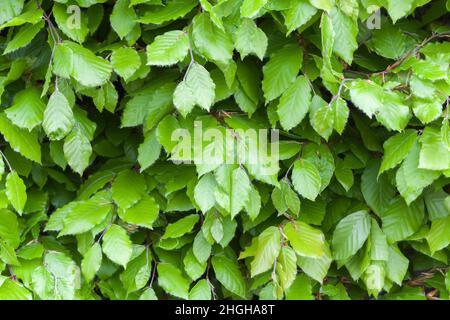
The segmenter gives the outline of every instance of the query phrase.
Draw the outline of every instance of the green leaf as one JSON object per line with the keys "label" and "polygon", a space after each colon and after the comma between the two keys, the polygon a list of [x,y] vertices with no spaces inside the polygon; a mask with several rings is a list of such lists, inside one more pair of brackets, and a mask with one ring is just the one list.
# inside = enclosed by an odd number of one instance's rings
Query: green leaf
{"label": "green leaf", "polygon": [[117,264],[122,266],[125,268],[130,260],[132,253],[132,243],[126,231],[121,227],[117,225],[113,224],[105,233],[103,237],[103,244],[102,246],[103,252],[109,259]]}
{"label": "green leaf", "polygon": [[100,244],[96,242],[86,253],[81,263],[81,267],[84,278],[85,277],[86,281],[90,282],[95,276],[101,265],[102,261],[102,250]]}
{"label": "green leaf", "polygon": [[3,54],[5,55],[15,51],[29,44],[36,36],[39,32],[45,25],[44,20],[36,24],[28,24],[22,27],[17,33],[14,38],[9,41],[7,46]]}
{"label": "green leaf", "polygon": [[332,257],[329,246],[326,242],[323,248],[324,248],[324,254],[319,258],[313,258],[301,256],[298,256],[297,263],[300,268],[310,277],[316,280],[322,284],[327,274],[333,260]]}
{"label": "green leaf", "polygon": [[190,233],[199,220],[199,215],[195,214],[193,214],[182,218],[175,222],[168,225],[164,234],[161,239],[178,238],[182,236],[187,233]]}
{"label": "green leaf", "polygon": [[57,75],[63,78],[72,78],[79,82],[83,86],[91,87],[100,86],[106,83],[110,77],[112,69],[111,65],[105,60],[97,56],[89,50],[75,43],[69,41],[65,41],[57,45],[55,52],[53,64],[53,72]]}
{"label": "green leaf", "polygon": [[314,228],[303,222],[298,221],[296,222],[290,222],[283,227],[283,231],[290,243],[292,247],[299,256],[311,258],[320,258],[324,255],[325,247],[325,237],[323,233],[319,230]]}
{"label": "green leaf", "polygon": [[332,9],[335,3],[335,0],[310,0],[311,4],[317,8],[322,10],[329,11]]}
{"label": "green leaf", "polygon": [[267,103],[277,98],[284,93],[295,80],[302,65],[303,57],[303,53],[299,46],[295,44],[288,44],[278,50],[270,56],[270,60],[264,65],[263,70],[264,80],[263,78],[262,87],[264,93],[264,97]]}
{"label": "green leaf", "polygon": [[260,9],[264,7],[268,1],[269,0],[244,0],[241,7],[240,12],[241,12],[241,16],[247,18],[253,18],[256,16]]}
{"label": "green leaf", "polygon": [[432,255],[436,252],[449,246],[450,244],[450,216],[444,217],[446,218],[437,219],[432,222],[431,227],[427,236],[427,241],[429,245]]}
{"label": "green leaf", "polygon": [[194,0],[170,0],[166,5],[162,6],[154,6],[150,9],[146,11],[144,15],[138,21],[145,24],[154,24],[159,25],[164,23],[170,21],[180,18],[184,16],[188,13],[195,7],[198,5],[198,1]]}
{"label": "green leaf", "polygon": [[83,132],[81,128],[75,125],[71,133],[65,138],[64,147],[64,154],[65,158],[72,169],[80,175],[82,175],[85,170],[88,166],[90,157],[92,153],[92,148],[89,140]]}
{"label": "green leaf", "polygon": [[286,295],[286,300],[314,300],[314,297],[312,293],[312,286],[310,278],[307,275],[303,274],[298,274],[290,288],[287,290]]}
{"label": "green leaf", "polygon": [[297,263],[296,265],[297,258],[295,252],[292,248],[286,246],[282,247],[277,261],[276,268],[276,273],[279,277],[280,283],[281,288],[285,291],[290,288],[294,281],[297,275]]}
{"label": "green leaf", "polygon": [[157,161],[160,156],[161,150],[161,146],[157,138],[156,133],[156,129],[146,133],[144,137],[144,142],[139,146],[138,151],[138,160],[140,167],[141,165],[140,171],[142,172],[151,166]]}
{"label": "green leaf", "polygon": [[2,284],[0,287],[0,299],[3,300],[32,300],[32,295],[30,291],[29,291],[19,282],[10,279],[6,279]]}
{"label": "green leaf", "polygon": [[25,157],[40,164],[41,162],[41,149],[36,131],[30,132],[27,130],[19,128],[13,125],[4,113],[0,113],[0,131],[6,141],[10,144],[11,148]]}
{"label": "green leaf", "polygon": [[17,215],[10,211],[6,209],[2,208],[0,211],[0,236],[3,240],[11,245],[15,248],[20,245],[19,230]]}
{"label": "green leaf", "polygon": [[265,53],[267,49],[268,41],[266,34],[261,29],[257,27],[256,23],[250,19],[243,19],[239,27],[236,32],[236,37],[235,44],[236,50],[240,53],[242,61],[248,54],[253,54],[257,56],[260,60],[263,60]]}
{"label": "green leaf", "polygon": [[144,196],[140,201],[133,206],[127,209],[124,213],[122,217],[123,220],[128,223],[152,229],[154,223],[158,217],[159,210],[159,206],[155,199],[149,196]]}
{"label": "green leaf", "polygon": [[410,110],[408,106],[404,104],[405,97],[400,94],[392,92],[384,92],[383,97],[383,106],[376,115],[378,121],[382,124],[387,128],[391,130],[401,132],[406,126],[411,117]]}
{"label": "green leaf", "polygon": [[228,64],[232,58],[233,48],[233,42],[230,35],[216,26],[211,20],[207,13],[201,13],[203,14],[196,15],[192,22],[193,26],[192,33],[193,39],[195,46],[204,57],[210,61],[219,62],[224,64]]}
{"label": "green leaf", "polygon": [[134,49],[130,48],[120,48],[113,51],[111,58],[111,64],[114,71],[126,81],[127,81],[134,76],[141,66],[141,60],[139,55]]}
{"label": "green leaf", "polygon": [[232,218],[239,213],[244,206],[249,196],[251,189],[251,184],[249,178],[242,168],[238,168],[233,171],[231,179],[231,188],[229,196],[230,200],[229,206],[231,215]]}
{"label": "green leaf", "polygon": [[269,227],[260,234],[257,239],[257,247],[255,253],[254,259],[251,263],[251,277],[255,277],[255,276],[273,268],[274,263],[278,256],[280,252],[281,248],[281,235],[279,229],[276,227]]}
{"label": "green leaf", "polygon": [[378,85],[370,81],[360,80],[356,80],[351,82],[350,87],[350,94],[352,102],[370,118],[380,110],[383,106],[383,89]]}
{"label": "green leaf", "polygon": [[128,35],[133,29],[137,24],[137,16],[134,10],[130,5],[130,0],[119,0],[115,3],[110,19],[111,25],[114,30],[119,36],[122,39]]}
{"label": "green leaf", "polygon": [[56,22],[59,29],[72,40],[80,43],[84,42],[89,33],[88,23],[88,16],[83,12],[80,13],[80,18],[78,19],[71,16],[72,11],[67,7],[63,4],[55,3],[52,10]]}
{"label": "green leaf", "polygon": [[23,181],[15,171],[8,173],[6,180],[6,194],[11,204],[21,216],[27,200],[26,187]]}
{"label": "green leaf", "polygon": [[194,190],[194,197],[196,202],[199,206],[201,211],[204,213],[208,212],[215,204],[215,200],[214,196],[216,188],[217,188],[217,184],[212,174],[206,174],[199,180]]}
{"label": "green leaf", "polygon": [[277,110],[278,115],[281,124],[284,129],[289,131],[301,123],[310,109],[311,99],[311,90],[307,78],[303,76],[299,76],[282,95]]}
{"label": "green leaf", "polygon": [[422,199],[412,203],[408,206],[406,202],[400,197],[396,197],[386,209],[385,211],[381,213],[381,217],[383,224],[383,230],[390,243],[403,240],[417,232],[422,224],[424,219],[424,205]]}
{"label": "green leaf", "polygon": [[197,63],[193,63],[188,71],[185,79],[179,84],[175,90],[173,98],[173,102],[176,107],[185,118],[189,112],[191,112],[194,106],[197,105],[206,110],[209,111],[214,102],[215,96],[215,85],[208,72],[204,67]]}
{"label": "green leaf", "polygon": [[427,124],[439,118],[442,113],[442,103],[438,97],[431,96],[431,98],[421,99],[414,99],[413,106],[413,110],[414,114],[423,124]]}
{"label": "green leaf", "polygon": [[397,172],[396,177],[396,184],[398,190],[408,205],[420,196],[424,188],[431,184],[440,176],[440,172],[417,168],[419,167],[419,158],[420,148],[417,142],[413,147]]}
{"label": "green leaf", "polygon": [[335,259],[340,260],[346,260],[355,254],[364,244],[370,233],[371,222],[370,217],[366,211],[358,211],[347,216],[339,221],[334,231],[332,241],[332,249]]}
{"label": "green leaf", "polygon": [[312,6],[308,0],[299,0],[292,3],[289,9],[284,11],[285,20],[284,22],[288,30],[288,34],[295,30],[300,28],[305,25],[316,15],[317,11],[316,7]]}
{"label": "green leaf", "polygon": [[196,258],[194,254],[192,249],[189,249],[186,254],[183,260],[184,268],[189,277],[194,281],[201,277],[204,273],[206,269],[207,265],[204,261],[204,263],[200,263]]}
{"label": "green leaf", "polygon": [[51,299],[72,300],[75,298],[75,292],[80,281],[80,271],[78,267],[72,259],[67,254],[50,250],[44,257],[44,262],[45,268],[48,272],[46,276],[47,280],[50,279],[50,285],[53,290],[50,293],[50,297],[47,297],[47,299],[53,298]]}
{"label": "green leaf", "polygon": [[182,31],[177,30],[173,30],[156,37],[154,41],[147,47],[147,65],[166,66],[173,65],[183,60],[187,56],[189,49],[189,39],[188,34]]}
{"label": "green leaf", "polygon": [[[148,248],[139,248],[140,249],[136,249],[136,254],[134,251],[134,257],[129,263],[126,270],[121,273],[120,278],[128,294],[129,293],[134,292],[141,289],[145,287],[151,276],[151,256]],[[136,258],[135,256],[138,255]]]}
{"label": "green leaf", "polygon": [[426,127],[420,139],[421,146],[419,162],[419,169],[438,170],[446,170],[450,168],[450,154],[442,141],[442,137],[438,128],[434,127]]}
{"label": "green leaf", "polygon": [[128,102],[125,107],[122,117],[122,127],[131,127],[146,124],[149,130],[156,126],[160,120],[173,110],[173,103],[172,105],[173,93],[176,85],[172,83],[165,83],[167,84],[150,86],[137,93]]}
{"label": "green leaf", "polygon": [[380,174],[387,170],[391,169],[395,167],[404,160],[417,140],[417,133],[415,130],[409,129],[403,132],[391,137],[383,144],[384,150],[384,154],[379,173]]}
{"label": "green leaf", "polygon": [[410,37],[404,34],[402,30],[388,23],[384,23],[381,29],[375,30],[373,32],[373,36],[369,43],[369,44],[379,55],[389,59],[399,59],[411,49],[415,45],[415,41]]}
{"label": "green leaf", "polygon": [[406,274],[408,269],[409,260],[403,255],[396,245],[389,245],[389,257],[386,263],[386,274],[388,278],[397,284],[401,285]]}
{"label": "green leaf", "polygon": [[32,131],[34,128],[42,123],[44,110],[45,106],[44,102],[41,100],[39,91],[33,88],[25,89],[26,90],[21,91],[14,96],[13,105],[9,108],[5,110],[5,114],[11,121],[15,125],[21,128],[28,129],[28,131]]}
{"label": "green leaf", "polygon": [[184,277],[179,269],[173,265],[169,263],[158,263],[157,267],[158,277],[158,284],[162,287],[164,291],[173,296],[184,299],[188,299],[189,289],[190,284],[188,280]]}
{"label": "green leaf", "polygon": [[379,161],[372,160],[368,165],[364,171],[361,177],[361,190],[365,200],[368,205],[377,215],[381,215],[386,209],[395,196],[395,190],[389,180],[388,175],[379,175],[379,168],[380,166]]}
{"label": "green leaf", "polygon": [[310,121],[312,126],[317,133],[323,138],[327,141],[331,135],[334,127],[335,113],[331,106],[325,104],[316,109],[311,113],[311,117]]}
{"label": "green leaf", "polygon": [[189,300],[211,300],[211,288],[206,279],[201,279],[201,280],[197,282],[195,286],[193,287],[189,293]]}
{"label": "green leaf", "polygon": [[10,20],[21,13],[22,10],[24,5],[24,0],[4,0],[0,5],[0,24],[2,24]]}
{"label": "green leaf", "polygon": [[358,31],[358,24],[357,20],[353,19],[345,14],[338,8],[335,7],[331,10],[330,15],[334,32],[335,30],[335,39],[333,49],[334,52],[346,62],[349,64],[352,64],[353,58],[354,53],[358,47],[357,39]]}
{"label": "green leaf", "polygon": [[350,111],[347,105],[346,101],[341,98],[338,98],[331,103],[331,107],[334,113],[334,129],[341,135],[342,135],[344,131],[348,121]]}
{"label": "green leaf", "polygon": [[120,173],[116,178],[113,183],[111,188],[113,200],[120,208],[124,209],[128,209],[141,200],[146,190],[146,186],[144,176],[140,175],[133,170],[125,170]]}
{"label": "green leaf", "polygon": [[153,289],[152,288],[148,288],[144,290],[144,291],[139,298],[139,300],[158,300],[158,299]]}
{"label": "green leaf", "polygon": [[69,213],[64,217],[63,222],[64,226],[58,236],[79,234],[89,231],[102,222],[106,219],[108,215],[112,210],[111,204],[107,203],[102,203],[103,199],[98,199],[92,198],[84,202],[79,203],[71,209]]}
{"label": "green leaf", "polygon": [[74,116],[72,110],[66,97],[59,91],[55,91],[51,96],[48,103],[43,115],[43,121],[42,126],[46,134],[50,140],[60,140],[67,136],[71,132],[75,122]]}
{"label": "green leaf", "polygon": [[389,256],[389,250],[386,236],[380,228],[377,221],[373,217],[371,220],[370,243],[370,259],[377,261],[387,261]]}
{"label": "green leaf", "polygon": [[217,279],[226,289],[240,297],[245,298],[246,294],[246,283],[244,278],[239,268],[237,261],[222,254],[213,256],[211,260],[215,275]]}
{"label": "green leaf", "polygon": [[300,195],[309,200],[314,201],[320,193],[321,183],[321,177],[317,168],[314,164],[307,160],[302,159],[295,161],[294,166],[292,173],[292,181],[295,189]]}
{"label": "green leaf", "polygon": [[410,0],[406,0],[399,3],[395,1],[391,0],[387,0],[387,6],[388,12],[392,19],[394,23],[399,19],[407,15],[412,8],[414,2],[419,2],[420,1]]}

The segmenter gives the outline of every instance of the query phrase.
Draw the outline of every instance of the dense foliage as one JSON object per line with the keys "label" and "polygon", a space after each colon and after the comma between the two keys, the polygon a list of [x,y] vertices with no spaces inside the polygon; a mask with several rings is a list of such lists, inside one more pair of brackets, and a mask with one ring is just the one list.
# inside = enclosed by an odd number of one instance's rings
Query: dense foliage
{"label": "dense foliage", "polygon": [[[450,0],[192,0],[0,0],[0,147],[0,299],[331,299],[448,299],[450,287],[448,260],[450,252],[450,134],[449,130],[450,62]],[[279,153],[267,152],[263,161],[252,162],[252,157],[241,157],[241,153],[265,137],[245,133],[262,129],[279,129],[279,141],[269,140],[270,146],[279,145]],[[194,132],[200,126],[200,130],[215,129],[229,138],[226,150],[215,147],[216,139],[200,139]],[[192,136],[172,139],[178,128]],[[264,170],[269,161],[275,170]]]}

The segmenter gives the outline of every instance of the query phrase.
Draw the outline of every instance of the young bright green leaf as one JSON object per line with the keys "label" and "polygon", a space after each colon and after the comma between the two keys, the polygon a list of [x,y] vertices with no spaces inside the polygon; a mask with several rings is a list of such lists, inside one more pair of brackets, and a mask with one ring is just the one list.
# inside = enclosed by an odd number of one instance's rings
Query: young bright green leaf
{"label": "young bright green leaf", "polygon": [[88,19],[88,15],[83,12],[80,13],[80,18],[78,19],[71,16],[71,11],[68,6],[59,3],[55,3],[52,11],[56,22],[59,29],[72,40],[80,43],[84,42],[89,33]]}
{"label": "young bright green leaf", "polygon": [[153,228],[153,224],[158,217],[159,210],[159,206],[153,198],[148,196],[144,196],[138,203],[131,207],[127,209],[123,215],[122,219],[126,222],[151,229]]}
{"label": "young bright green leaf", "polygon": [[203,13],[194,17],[193,23],[192,36],[196,47],[204,57],[211,61],[219,62],[224,64],[228,64],[232,58],[233,44],[231,36],[227,33],[216,26],[211,20],[207,13]]}
{"label": "young bright green leaf", "polygon": [[366,211],[359,211],[349,215],[341,220],[338,224],[333,234],[332,243],[332,248],[335,259],[340,260],[346,260],[357,252],[363,245],[369,236],[371,223],[370,217]]}
{"label": "young bright green leaf", "polygon": [[31,132],[27,130],[16,127],[7,117],[4,113],[0,113],[0,132],[4,138],[16,152],[18,152],[25,157],[29,159],[38,163],[41,163],[41,148],[39,143],[37,134],[35,131]]}
{"label": "young bright green leaf", "polygon": [[145,193],[146,187],[144,177],[132,170],[125,170],[118,175],[114,181],[111,188],[112,194],[113,199],[118,206],[123,209],[127,209],[134,205],[142,198]]}
{"label": "young bright green leaf", "polygon": [[268,228],[261,233],[258,237],[257,242],[257,248],[255,252],[255,257],[251,264],[251,276],[254,277],[257,275],[273,268],[274,263],[280,252],[281,248],[280,239],[281,241],[281,235],[279,229],[274,226]]}
{"label": "young bright green leaf", "polygon": [[130,0],[119,0],[115,3],[110,19],[112,28],[114,29],[121,39],[127,36],[133,29],[137,24],[137,16],[134,10],[130,5]]}
{"label": "young bright green leaf", "polygon": [[112,261],[119,265],[123,266],[125,268],[130,260],[132,252],[132,243],[125,229],[117,225],[114,224],[108,228],[108,229],[105,233],[102,240],[103,241],[102,246],[103,253]]}
{"label": "young bright green leaf", "polygon": [[75,43],[68,41],[64,41],[56,47],[53,65],[53,72],[57,75],[63,78],[72,78],[79,82],[82,85],[89,87],[99,86],[105,84],[110,77],[112,69],[111,65],[105,60],[97,56],[89,50]]}
{"label": "young bright green leaf", "polygon": [[166,231],[162,237],[162,239],[174,238],[178,238],[182,236],[187,233],[191,232],[194,227],[198,221],[199,219],[199,215],[195,214],[193,214],[182,218],[175,222],[168,225],[166,229]]}
{"label": "young bright green leaf", "polygon": [[151,131],[146,133],[144,138],[144,142],[139,146],[138,151],[138,161],[141,167],[140,170],[141,172],[145,170],[149,167],[153,165],[159,157],[161,152],[161,146],[156,136],[156,130]]}
{"label": "young bright green leaf", "polygon": [[18,212],[21,216],[27,200],[26,187],[23,181],[15,171],[9,173],[6,179],[6,194],[10,203],[17,212]]}
{"label": "young bright green leaf", "polygon": [[179,83],[179,84],[175,90],[173,100],[175,106],[183,116],[186,116],[196,104],[205,110],[209,111],[214,101],[215,95],[215,85],[208,72],[204,67],[197,63],[193,63],[187,72],[186,79]]}
{"label": "young bright green leaf", "polygon": [[243,60],[247,55],[252,54],[256,55],[260,60],[263,60],[267,47],[268,40],[266,34],[259,28],[257,26],[253,20],[249,19],[243,19],[237,31],[236,36],[235,45],[236,49],[240,54]]}
{"label": "young bright green leaf", "polygon": [[286,10],[284,15],[286,20],[284,21],[289,33],[299,28],[308,23],[317,12],[317,8],[312,5],[308,0],[298,0],[291,4],[290,9]]}
{"label": "young bright green leaf", "polygon": [[5,114],[11,121],[15,125],[21,128],[27,129],[28,131],[32,131],[34,128],[42,123],[44,110],[45,106],[44,102],[41,100],[39,91],[33,88],[25,89],[26,90],[21,91],[14,96],[13,105],[9,108],[5,110]]}
{"label": "young bright green leaf", "polygon": [[241,16],[247,18],[253,18],[259,11],[268,1],[269,0],[253,0],[255,1],[249,0],[244,0],[241,7],[240,12],[241,12]]}
{"label": "young bright green leaf", "polygon": [[156,37],[154,41],[147,48],[147,64],[150,65],[165,66],[169,66],[177,63],[181,61],[185,58],[188,53],[189,49],[189,39],[188,34],[183,31],[173,30]]}
{"label": "young bright green leaf", "polygon": [[408,206],[402,198],[397,197],[381,215],[383,223],[383,230],[390,242],[401,241],[414,234],[420,227],[424,218],[424,205],[422,199],[412,203]]}
{"label": "young bright green leaf", "polygon": [[215,201],[214,194],[217,187],[217,184],[212,174],[206,174],[199,180],[194,190],[194,197],[202,212],[205,213],[211,209],[215,205]]}
{"label": "young bright green leaf", "polygon": [[277,98],[284,93],[287,88],[294,82],[297,76],[298,72],[302,65],[303,57],[303,51],[295,44],[288,44],[272,54],[269,60],[264,66],[263,69],[264,78],[262,84],[262,88],[264,93],[264,97],[267,103]]}
{"label": "young bright green leaf", "polygon": [[130,48],[120,48],[112,52],[111,60],[111,64],[114,71],[126,81],[128,81],[137,71],[141,65],[141,60],[138,53],[134,49]]}
{"label": "young bright green leaf", "polygon": [[17,50],[29,44],[36,36],[44,26],[44,20],[39,23],[35,24],[28,24],[22,27],[17,33],[14,38],[9,41],[7,46],[3,54],[8,54]]}
{"label": "young bright green leaf", "polygon": [[92,153],[92,148],[89,139],[76,124],[71,133],[65,138],[64,147],[64,156],[71,168],[80,175],[82,175],[84,171],[88,166],[90,157]]}
{"label": "young bright green leaf", "polygon": [[73,113],[68,101],[64,94],[59,91],[55,91],[50,98],[46,108],[43,115],[43,121],[42,126],[46,134],[50,140],[60,140],[67,136],[71,131],[74,125],[75,121]]}
{"label": "young bright green leaf", "polygon": [[237,261],[231,258],[224,255],[214,255],[211,260],[214,271],[216,276],[218,280],[226,289],[242,298],[246,297],[246,284],[238,265]]}
{"label": "young bright green leaf", "polygon": [[317,168],[314,164],[307,160],[301,159],[294,162],[294,167],[292,173],[292,180],[295,190],[303,197],[309,200],[314,201],[317,197],[320,192],[321,184],[321,177]]}
{"label": "young bright green leaf", "polygon": [[84,278],[85,276],[86,281],[90,282],[95,276],[101,265],[102,261],[102,250],[100,244],[96,242],[85,254],[81,264],[81,268]]}
{"label": "young bright green leaf", "polygon": [[179,269],[173,265],[169,263],[160,263],[157,265],[158,279],[158,283],[164,290],[164,291],[173,296],[184,299],[188,298],[190,282],[184,277]]}
{"label": "young bright green leaf", "polygon": [[283,229],[283,231],[290,243],[292,247],[299,256],[313,258],[321,258],[324,254],[325,238],[322,232],[314,228],[303,222],[289,222]]}
{"label": "young bright green leaf", "polygon": [[389,138],[383,145],[385,153],[381,165],[379,173],[380,174],[387,170],[392,169],[404,160],[413,146],[417,140],[417,132],[414,130],[405,130],[405,131]]}
{"label": "young bright green leaf", "polygon": [[281,96],[277,111],[281,124],[284,129],[289,131],[298,125],[304,119],[310,108],[311,100],[311,90],[307,78],[303,76],[299,76]]}

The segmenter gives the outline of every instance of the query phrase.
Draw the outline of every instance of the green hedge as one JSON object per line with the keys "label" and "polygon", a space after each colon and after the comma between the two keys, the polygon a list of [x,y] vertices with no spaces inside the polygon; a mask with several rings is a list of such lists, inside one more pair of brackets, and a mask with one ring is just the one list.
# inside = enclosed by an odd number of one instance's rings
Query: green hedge
{"label": "green hedge", "polygon": [[201,0],[1,0],[0,5],[0,151],[0,299],[448,299],[450,287],[449,257],[450,249],[450,135],[449,131],[450,59],[450,0]]}

